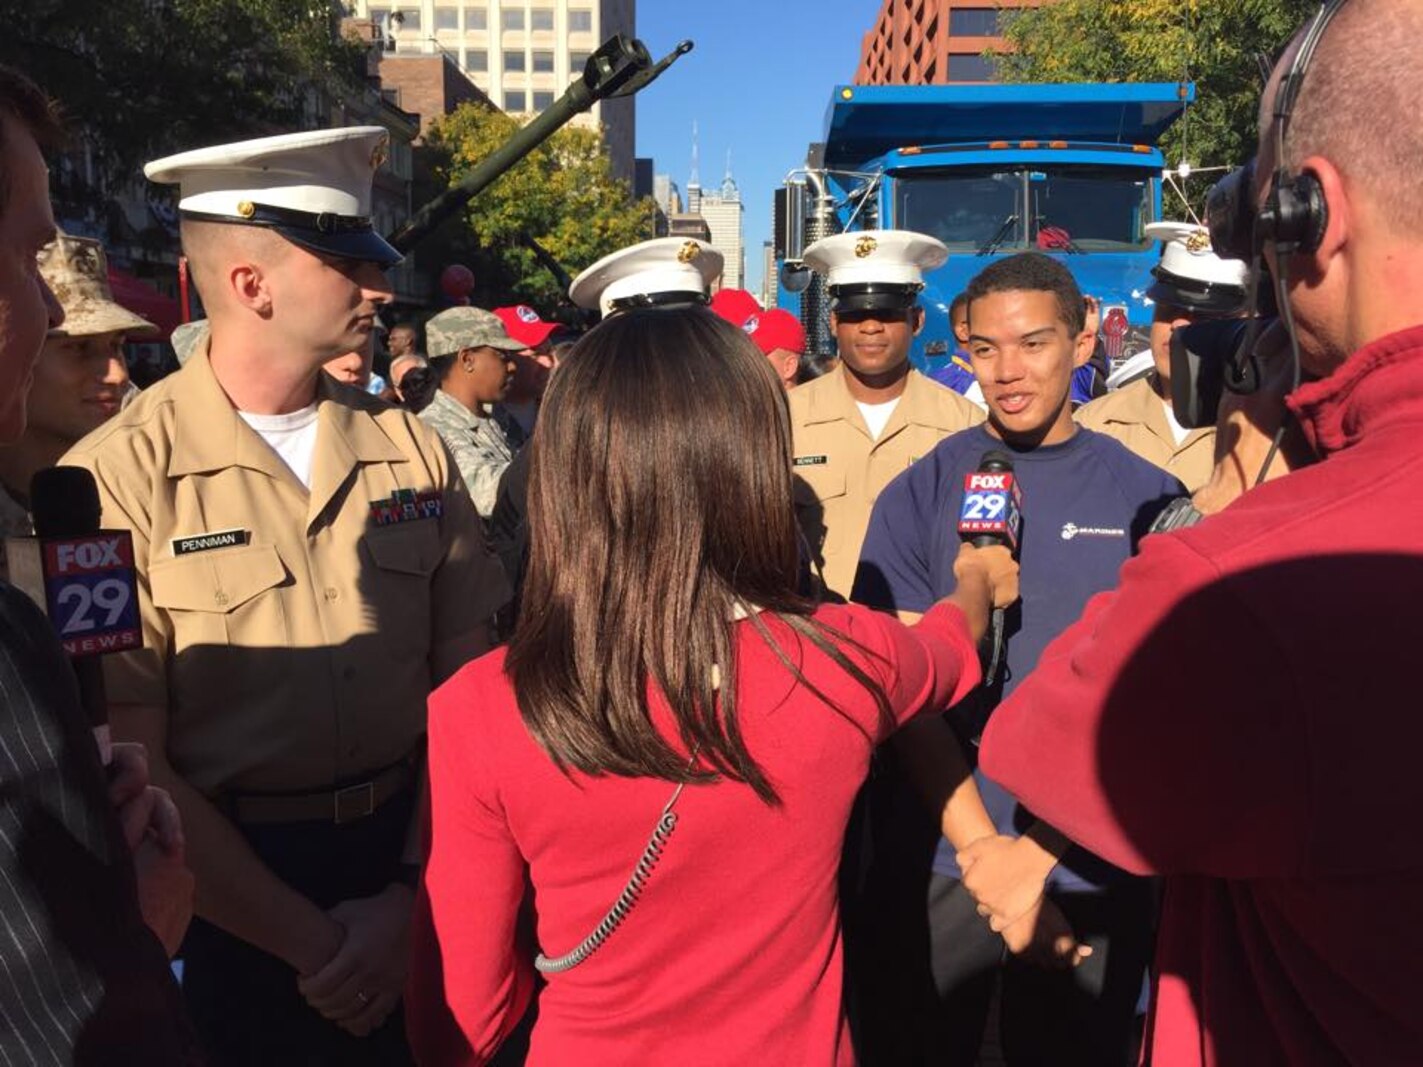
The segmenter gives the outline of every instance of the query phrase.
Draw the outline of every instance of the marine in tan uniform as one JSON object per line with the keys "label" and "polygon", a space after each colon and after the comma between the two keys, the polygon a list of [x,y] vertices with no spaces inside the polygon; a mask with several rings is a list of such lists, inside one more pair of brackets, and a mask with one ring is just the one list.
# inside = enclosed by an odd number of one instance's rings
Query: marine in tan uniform
{"label": "marine in tan uniform", "polygon": [[1075,416],[1080,425],[1115,438],[1137,455],[1175,475],[1192,494],[1209,480],[1214,467],[1215,427],[1188,430],[1177,423],[1171,408],[1170,338],[1175,328],[1210,319],[1237,318],[1246,312],[1249,266],[1242,261],[1223,259],[1212,251],[1208,230],[1191,223],[1162,222],[1146,226],[1147,235],[1165,241],[1162,262],[1152,270],[1156,280],[1146,294],[1156,302],[1150,334],[1152,369],[1146,374],[1079,408]]}
{"label": "marine in tan uniform", "polygon": [[279,136],[192,152],[148,165],[149,178],[181,185],[182,238],[210,320],[182,370],[149,390],[66,458],[93,471],[102,496],[104,524],[134,531],[145,649],[108,659],[111,713],[116,734],[148,743],[155,780],[170,788],[182,811],[199,915],[185,949],[184,993],[213,1063],[394,1064],[408,1062],[397,1006],[405,975],[404,933],[414,900],[407,862],[418,856],[415,792],[429,690],[488,645],[488,621],[507,598],[507,582],[483,542],[477,515],[445,448],[416,418],[323,374],[324,361],[365,344],[391,291],[382,271],[400,256],[369,228],[369,189],[387,137],[378,127]]}
{"label": "marine in tan uniform", "polygon": [[946,436],[984,421],[984,410],[912,369],[908,351],[925,318],[916,298],[923,287],[922,271],[942,265],[948,253],[941,243],[930,237],[905,231],[868,231],[837,235],[814,244],[805,251],[805,264],[825,277],[833,308],[831,320],[840,359],[836,369],[789,392],[794,439],[797,511],[811,556],[829,595],[845,599],[849,594],[872,506],[882,488]]}

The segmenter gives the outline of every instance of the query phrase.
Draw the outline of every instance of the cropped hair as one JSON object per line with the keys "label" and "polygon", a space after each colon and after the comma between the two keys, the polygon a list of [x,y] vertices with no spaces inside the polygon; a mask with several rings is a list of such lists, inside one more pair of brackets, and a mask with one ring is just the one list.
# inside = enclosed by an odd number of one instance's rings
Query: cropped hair
{"label": "cropped hair", "polygon": [[[836,713],[845,714],[800,672],[801,652],[782,648],[767,623],[774,618],[799,641],[819,649],[871,695],[882,717],[892,714],[881,684],[863,667],[871,653],[812,617],[817,605],[799,593],[799,543],[794,512],[791,423],[783,390],[769,363],[743,332],[702,308],[646,308],[616,314],[582,337],[552,379],[533,435],[528,498],[530,553],[519,618],[505,661],[525,727],[562,770],[697,783],[722,778],[748,784],[765,803],[778,803],[776,788],[742,735],[735,626],[750,626],[789,674]],[[669,730],[658,730],[650,707],[649,688],[661,694],[672,714]],[[858,663],[844,649],[859,649]]]}
{"label": "cropped hair", "polygon": [[970,281],[965,292],[970,305],[970,322],[972,318],[972,303],[991,294],[1005,292],[1050,292],[1056,297],[1061,321],[1066,325],[1071,336],[1075,337],[1085,329],[1085,307],[1082,293],[1069,269],[1058,260],[1038,252],[1024,252],[990,264]]}
{"label": "cropped hair", "polygon": [[[0,65],[0,117],[7,117],[33,138],[42,151],[50,151],[63,146],[64,134],[56,104],[29,78],[12,67]],[[8,161],[12,153],[6,142],[6,124],[0,121],[0,215],[7,209],[10,198],[12,180]]]}
{"label": "cropped hair", "polygon": [[[1423,193],[1419,162],[1423,149],[1423,130],[1416,117],[1416,87],[1423,76],[1423,57],[1417,43],[1423,32],[1423,6],[1413,0],[1351,0],[1339,10],[1321,40],[1303,80],[1286,133],[1284,164],[1295,173],[1310,155],[1323,155],[1344,175],[1369,192],[1382,214],[1399,232],[1415,234],[1419,231],[1418,202]],[[1267,116],[1274,107],[1275,99],[1261,101]]]}

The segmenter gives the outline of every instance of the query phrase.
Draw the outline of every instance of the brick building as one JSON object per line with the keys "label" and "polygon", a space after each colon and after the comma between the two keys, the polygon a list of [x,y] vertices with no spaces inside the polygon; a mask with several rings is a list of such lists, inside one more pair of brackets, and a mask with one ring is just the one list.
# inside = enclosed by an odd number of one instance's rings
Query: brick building
{"label": "brick building", "polygon": [[420,135],[427,133],[432,122],[451,113],[462,104],[469,102],[493,108],[493,103],[461,70],[449,54],[433,49],[428,55],[410,52],[398,54],[381,53],[378,59],[378,75],[382,90],[395,93],[395,102],[401,109],[420,115]]}
{"label": "brick building", "polygon": [[903,85],[987,82],[994,79],[993,64],[983,53],[1002,49],[1003,41],[999,31],[999,9],[1035,7],[1052,0],[884,0],[874,27],[864,36],[860,64],[854,80],[857,85]]}

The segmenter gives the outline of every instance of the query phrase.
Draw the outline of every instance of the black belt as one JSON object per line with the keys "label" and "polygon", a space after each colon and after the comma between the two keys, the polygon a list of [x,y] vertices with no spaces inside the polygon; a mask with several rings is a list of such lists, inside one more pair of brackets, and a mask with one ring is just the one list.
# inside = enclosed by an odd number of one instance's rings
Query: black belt
{"label": "black belt", "polygon": [[233,794],[228,796],[226,807],[233,820],[240,824],[272,824],[310,821],[340,824],[353,822],[369,816],[389,801],[405,792],[413,784],[413,761],[403,761],[374,773],[368,780],[337,788],[308,793],[254,794]]}

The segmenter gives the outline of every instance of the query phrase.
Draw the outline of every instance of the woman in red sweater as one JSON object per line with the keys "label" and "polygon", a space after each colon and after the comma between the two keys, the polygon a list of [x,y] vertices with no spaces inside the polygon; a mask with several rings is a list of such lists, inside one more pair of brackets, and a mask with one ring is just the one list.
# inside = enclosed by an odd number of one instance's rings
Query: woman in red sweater
{"label": "woman in red sweater", "polygon": [[[992,605],[1016,598],[1016,567],[1003,549],[965,550],[957,565],[959,592],[912,627],[858,606],[816,606],[797,594],[798,544],[792,505],[791,435],[786,403],[769,365],[744,334],[700,308],[632,310],[607,320],[578,344],[550,388],[533,442],[529,511],[532,549],[519,624],[510,645],[469,664],[436,692],[430,702],[429,741],[433,831],[407,1005],[411,1041],[422,1064],[485,1063],[524,1014],[538,970],[546,974],[528,1064],[850,1064],[854,1060],[841,1007],[841,950],[835,878],[848,814],[875,745],[911,716],[958,701],[980,680],[975,647]],[[521,904],[531,883],[537,947],[521,940]]]}

